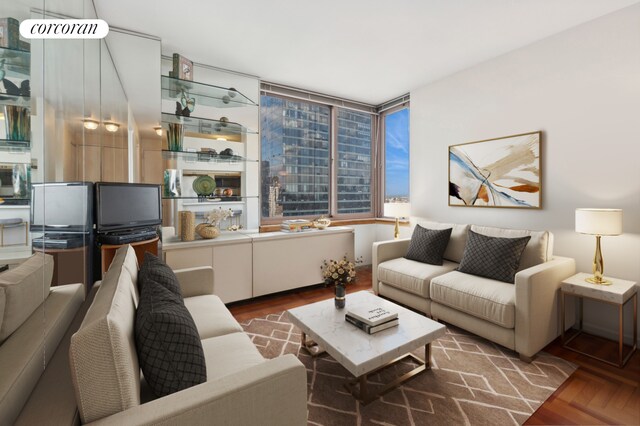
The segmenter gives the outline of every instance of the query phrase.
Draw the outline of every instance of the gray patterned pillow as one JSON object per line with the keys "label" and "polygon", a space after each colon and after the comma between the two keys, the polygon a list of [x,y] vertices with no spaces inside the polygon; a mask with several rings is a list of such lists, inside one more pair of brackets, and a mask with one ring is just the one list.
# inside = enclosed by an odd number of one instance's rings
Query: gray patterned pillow
{"label": "gray patterned pillow", "polygon": [[518,269],[522,254],[527,244],[531,237],[529,236],[518,238],[505,238],[491,237],[473,232],[470,229],[464,252],[463,257],[457,270],[461,272],[484,277],[508,283],[514,283],[515,275]]}
{"label": "gray patterned pillow", "polygon": [[448,244],[452,232],[452,228],[440,230],[432,230],[424,228],[417,224],[412,235],[408,250],[405,256],[406,259],[414,260],[420,262],[435,265],[443,265],[443,256]]}
{"label": "gray patterned pillow", "polygon": [[155,395],[161,397],[204,382],[207,378],[204,354],[198,331],[192,317],[182,301],[180,296],[153,280],[148,280],[142,289],[135,319],[135,343],[141,369],[148,384]]}

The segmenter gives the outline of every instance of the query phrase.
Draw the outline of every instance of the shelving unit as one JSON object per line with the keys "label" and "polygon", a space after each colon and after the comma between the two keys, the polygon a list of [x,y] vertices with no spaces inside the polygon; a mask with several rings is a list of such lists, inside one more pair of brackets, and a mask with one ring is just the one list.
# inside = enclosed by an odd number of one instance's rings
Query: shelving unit
{"label": "shelving unit", "polygon": [[[259,133],[251,128],[258,125],[258,104],[237,89],[196,81],[189,81],[163,75],[161,79],[163,110],[161,115],[162,125],[166,134],[170,124],[179,124],[183,125],[184,139],[181,151],[169,150],[165,138],[162,156],[165,161],[165,169],[177,169],[181,177],[181,196],[163,196],[164,203],[171,203],[164,211],[171,211],[172,225],[178,228],[178,211],[185,210],[195,211],[197,219],[202,219],[205,213],[216,208],[230,208],[237,216],[231,221],[235,224],[241,222],[243,229],[247,227],[246,213],[250,202],[252,211],[257,209],[258,198],[258,187],[248,190],[246,183],[248,167],[252,174],[257,174],[259,161],[247,155],[247,139],[253,140]],[[192,188],[193,181],[203,175],[209,175],[215,179],[218,188],[233,190],[233,196],[212,195],[208,196],[198,196]],[[187,101],[196,103],[189,117],[176,115],[174,111],[176,102],[184,106]],[[221,155],[225,149],[232,149],[233,155]],[[243,120],[248,117],[253,126],[243,125]],[[234,121],[225,117],[237,117]],[[216,81],[213,76],[209,81]],[[201,75],[208,74],[204,70]]]}

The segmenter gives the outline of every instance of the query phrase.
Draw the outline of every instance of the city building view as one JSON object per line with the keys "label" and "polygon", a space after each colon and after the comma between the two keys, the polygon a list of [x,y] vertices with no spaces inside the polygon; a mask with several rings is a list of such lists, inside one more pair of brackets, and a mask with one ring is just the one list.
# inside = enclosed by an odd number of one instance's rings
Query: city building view
{"label": "city building view", "polygon": [[[264,95],[261,99],[262,216],[268,218],[288,216],[308,216],[329,214],[330,177],[331,111],[328,106]],[[337,187],[337,213],[342,214],[371,213],[372,156],[372,116],[366,113],[339,108],[336,115],[337,137],[336,167]]]}

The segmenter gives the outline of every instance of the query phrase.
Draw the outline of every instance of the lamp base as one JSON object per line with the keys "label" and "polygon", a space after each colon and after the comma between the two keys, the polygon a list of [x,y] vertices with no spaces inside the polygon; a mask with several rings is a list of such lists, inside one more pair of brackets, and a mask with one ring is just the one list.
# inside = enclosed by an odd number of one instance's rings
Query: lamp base
{"label": "lamp base", "polygon": [[585,281],[594,284],[607,286],[612,284],[612,282],[603,278],[596,276],[592,276],[594,277],[585,278]]}

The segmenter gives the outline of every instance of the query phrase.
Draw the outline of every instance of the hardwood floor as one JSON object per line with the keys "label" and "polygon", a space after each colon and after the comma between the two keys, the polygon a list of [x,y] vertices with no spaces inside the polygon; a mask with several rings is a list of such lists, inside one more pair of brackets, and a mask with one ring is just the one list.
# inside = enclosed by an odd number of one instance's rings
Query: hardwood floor
{"label": "hardwood floor", "polygon": [[[546,424],[588,425],[595,424],[615,424],[640,425],[640,352],[636,352],[623,369],[618,368],[565,349],[558,339],[545,348],[547,352],[572,362],[579,366],[575,373],[524,423],[529,425]],[[333,289],[318,286],[273,296],[266,296],[247,302],[241,302],[229,305],[231,312],[238,321],[242,321],[333,297]],[[599,356],[615,350],[615,346],[601,338],[589,337],[575,341],[584,352],[597,351]],[[358,281],[353,285],[347,287],[349,293],[371,288],[371,268],[366,266],[358,268]]]}

